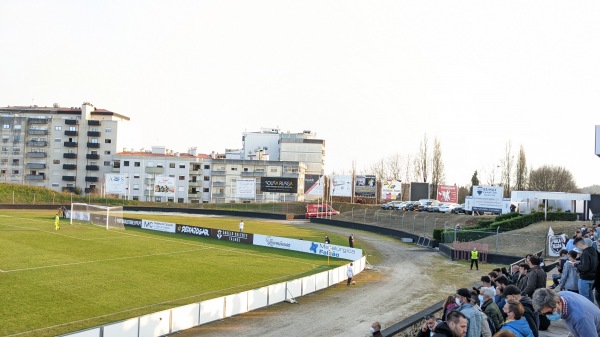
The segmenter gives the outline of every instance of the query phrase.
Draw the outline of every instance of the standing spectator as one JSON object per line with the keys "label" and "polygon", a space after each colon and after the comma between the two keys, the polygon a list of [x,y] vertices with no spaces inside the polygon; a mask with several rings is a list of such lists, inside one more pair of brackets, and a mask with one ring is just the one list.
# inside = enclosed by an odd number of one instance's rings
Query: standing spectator
{"label": "standing spectator", "polygon": [[239,232],[243,232],[244,230],[244,222],[242,219],[239,224]]}
{"label": "standing spectator", "polygon": [[552,274],[553,285],[549,288],[553,289],[556,288],[559,284],[560,279],[562,276],[564,265],[568,258],[567,256],[568,252],[566,249],[561,249],[559,253],[560,257],[558,263],[557,269],[558,273],[556,274]]}
{"label": "standing spectator", "polygon": [[462,313],[458,311],[449,311],[447,319],[443,322],[439,323],[434,329],[434,333],[432,337],[460,337],[464,336],[467,332],[468,324],[468,318]]}
{"label": "standing spectator", "polygon": [[578,255],[576,251],[572,250],[573,251],[568,252],[568,262],[564,264],[562,275],[558,287],[561,292],[565,290],[578,293],[579,275],[576,269],[571,262],[575,263]]}
{"label": "standing spectator", "polygon": [[422,326],[417,335],[417,337],[430,337],[434,335],[434,331],[435,327],[443,321],[438,319],[433,315],[427,315],[425,317],[424,316],[425,322]]}
{"label": "standing spectator", "polygon": [[328,236],[326,234],[325,239],[325,244],[330,244],[330,240]]}
{"label": "standing spectator", "polygon": [[350,285],[352,281],[353,275],[353,263],[351,262],[348,267],[347,270],[347,285]]}
{"label": "standing spectator", "polygon": [[530,258],[530,263],[531,269],[528,274],[524,288],[522,289],[522,293],[530,297],[531,297],[536,289],[542,288],[546,288],[546,281],[547,277],[546,273],[540,266],[540,258],[533,254]]}
{"label": "standing spectator", "polygon": [[525,263],[521,263],[519,266],[519,277],[516,285],[520,288],[519,289],[523,290],[526,284],[527,279],[530,268],[529,264]]}
{"label": "standing spectator", "polygon": [[575,239],[584,237],[583,236],[580,230],[577,230],[573,238],[570,239],[566,244],[565,250],[570,251],[574,249],[575,248],[574,241]]}
{"label": "standing spectator", "polygon": [[[457,290],[455,297],[458,299],[459,306],[456,310],[461,312],[467,317],[468,325],[466,337],[471,337],[492,336],[484,314],[478,306],[474,304],[478,296],[474,296],[467,288],[462,288]],[[448,315],[450,316],[451,311]]]}
{"label": "standing spectator", "polygon": [[62,210],[63,218],[66,219],[67,217],[67,208],[66,206],[62,206]]}
{"label": "standing spectator", "polygon": [[446,320],[447,314],[450,311],[457,307],[457,303],[455,301],[455,297],[451,295],[447,297],[447,298],[444,302],[442,307],[443,311],[442,320]]}
{"label": "standing spectator", "polygon": [[541,288],[535,291],[533,298],[533,305],[536,311],[545,316],[550,320],[557,320],[562,319],[570,333],[577,337],[600,336],[600,309],[583,296],[572,292],[559,292],[557,293],[550,289]]}
{"label": "standing spectator", "polygon": [[476,270],[478,270],[478,252],[476,247],[473,247],[472,251],[471,252],[471,260],[470,269],[471,271],[474,263],[476,267]]}
{"label": "standing spectator", "polygon": [[521,303],[512,299],[508,300],[503,309],[507,316],[506,323],[502,326],[501,330],[509,330],[513,332],[517,337],[533,337],[533,333],[526,321],[523,317],[524,309]]}
{"label": "standing spectator", "polygon": [[349,239],[349,245],[352,249],[354,246],[354,241],[355,243],[354,239],[353,234],[350,234]]}
{"label": "standing spectator", "polygon": [[506,301],[504,296],[503,293],[503,289],[509,285],[509,281],[506,276],[502,275],[501,275],[495,279],[496,285],[496,294],[494,297],[494,301],[498,307],[502,314],[502,310],[499,308],[503,308]]}
{"label": "standing spectator", "polygon": [[578,286],[579,294],[589,299],[594,304],[594,299],[592,295],[592,289],[595,280],[598,261],[596,250],[586,240],[592,241],[589,239],[578,238],[573,241],[576,248],[581,251],[580,262],[570,262],[573,267],[574,265],[579,273],[579,279]]}
{"label": "standing spectator", "polygon": [[495,290],[487,287],[483,287],[479,290],[483,297],[483,303],[481,308],[486,315],[491,319],[494,324],[494,328],[496,331],[499,330],[500,326],[504,321],[503,316],[499,308],[494,301],[493,298],[495,294]]}
{"label": "standing spectator", "polygon": [[[534,336],[535,337],[539,337],[539,315],[534,309],[531,298],[521,295],[520,289],[513,285],[508,285],[503,291],[506,301],[511,300],[517,301],[523,305],[524,311],[524,316]],[[506,315],[506,313],[503,314]]]}
{"label": "standing spectator", "polygon": [[520,275],[520,269],[519,264],[513,264],[511,267],[511,272],[509,280],[511,284],[516,285],[519,279]]}
{"label": "standing spectator", "polygon": [[495,287],[493,284],[492,277],[487,275],[485,275],[480,278],[480,279],[482,283],[481,287],[485,287],[490,288],[495,292]]}
{"label": "standing spectator", "polygon": [[370,331],[371,332],[373,337],[381,337],[383,336],[380,330],[381,330],[381,324],[377,321],[375,322],[373,322],[371,326]]}

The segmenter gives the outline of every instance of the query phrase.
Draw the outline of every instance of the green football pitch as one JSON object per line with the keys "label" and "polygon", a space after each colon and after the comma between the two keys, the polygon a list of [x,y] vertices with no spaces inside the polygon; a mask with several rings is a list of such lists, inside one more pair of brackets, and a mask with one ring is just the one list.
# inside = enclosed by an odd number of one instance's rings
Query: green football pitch
{"label": "green football pitch", "polygon": [[[69,224],[67,220],[61,220],[59,231],[54,230],[53,211],[1,210],[0,215],[0,336],[54,336],[120,320],[301,277],[343,265],[348,261],[332,259],[329,263],[326,257],[189,236],[155,232],[134,228],[111,230],[88,224]],[[246,232],[322,241],[325,233],[315,230],[297,227],[280,222],[245,219]],[[222,229],[237,230],[238,219],[219,217],[197,217],[166,215],[136,214],[125,216]],[[347,238],[328,234],[334,244],[344,245]]]}

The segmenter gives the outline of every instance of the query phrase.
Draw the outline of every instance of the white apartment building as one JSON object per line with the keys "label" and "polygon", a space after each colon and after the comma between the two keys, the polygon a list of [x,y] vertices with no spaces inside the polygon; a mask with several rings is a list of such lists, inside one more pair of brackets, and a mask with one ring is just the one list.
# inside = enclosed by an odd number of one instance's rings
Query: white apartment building
{"label": "white apartment building", "polygon": [[51,107],[25,106],[0,107],[0,181],[5,182],[44,187],[58,191],[67,190],[90,193],[96,191],[101,186],[104,173],[111,172],[113,164],[112,157],[116,151],[119,122],[129,121],[129,117],[103,109],[98,109],[86,102],[80,107],[62,108],[57,102]]}
{"label": "white apartment building", "polygon": [[[186,153],[176,153],[167,149],[163,146],[153,146],[151,151],[126,151],[118,153],[114,157],[115,166],[113,172],[124,174],[127,178],[127,199],[132,200],[160,202],[196,203],[210,203],[210,177],[211,171],[210,156],[196,153],[195,147]],[[155,192],[155,182],[161,177],[173,178],[175,183],[174,192],[164,195]]]}

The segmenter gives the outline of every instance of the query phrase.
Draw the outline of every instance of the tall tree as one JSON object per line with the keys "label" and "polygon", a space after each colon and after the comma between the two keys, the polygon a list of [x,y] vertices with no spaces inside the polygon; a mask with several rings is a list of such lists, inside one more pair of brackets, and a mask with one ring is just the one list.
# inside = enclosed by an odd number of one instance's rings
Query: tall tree
{"label": "tall tree", "polygon": [[400,154],[397,153],[392,155],[387,159],[386,171],[389,175],[388,178],[391,179],[401,179],[402,167],[402,158]]}
{"label": "tall tree", "polygon": [[559,166],[545,165],[539,168],[531,170],[529,177],[529,190],[536,191],[563,192],[578,192],[578,190],[574,179],[572,173],[563,167]]}
{"label": "tall tree", "polygon": [[512,154],[512,145],[510,139],[505,146],[505,151],[503,159],[501,161],[501,183],[503,187],[504,193],[504,197],[510,197],[511,189],[511,180],[514,163],[514,157]]}
{"label": "tall tree", "polygon": [[478,178],[478,171],[476,170],[472,176],[471,181],[471,185],[469,194],[470,193],[472,196],[473,188],[474,186],[478,186],[480,183],[479,179]]}
{"label": "tall tree", "polygon": [[469,194],[469,188],[465,186],[460,186],[458,190],[458,203],[464,203],[466,198]]}
{"label": "tall tree", "polygon": [[516,163],[515,174],[515,184],[514,188],[518,191],[522,191],[526,189],[528,172],[527,165],[526,157],[523,145],[520,146],[519,155]]}
{"label": "tall tree", "polygon": [[444,169],[444,164],[442,158],[442,151],[440,142],[437,137],[434,140],[433,149],[433,153],[431,161],[431,169],[432,171],[431,182],[432,180],[430,198],[432,199],[436,199],[437,193],[437,189],[439,185],[444,183],[445,174]]}
{"label": "tall tree", "polygon": [[423,139],[420,144],[419,151],[415,159],[415,172],[418,180],[422,180],[423,183],[428,181],[429,158],[428,149],[428,141],[427,134],[424,134]]}
{"label": "tall tree", "polygon": [[389,178],[384,159],[381,159],[372,165],[370,171],[374,173],[376,176],[378,180],[387,179]]}

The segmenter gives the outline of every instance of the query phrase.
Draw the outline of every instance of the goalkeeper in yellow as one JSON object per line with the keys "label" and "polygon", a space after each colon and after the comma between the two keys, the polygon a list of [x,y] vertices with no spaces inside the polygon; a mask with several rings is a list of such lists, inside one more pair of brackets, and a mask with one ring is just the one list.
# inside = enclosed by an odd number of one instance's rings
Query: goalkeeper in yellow
{"label": "goalkeeper in yellow", "polygon": [[57,213],[54,219],[55,229],[55,230],[59,230],[60,229],[59,224],[59,218],[60,220],[58,213]]}

